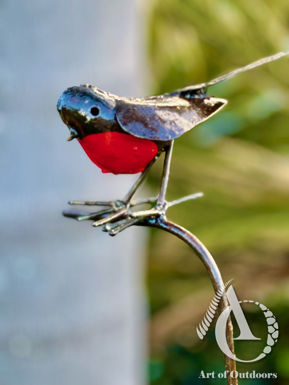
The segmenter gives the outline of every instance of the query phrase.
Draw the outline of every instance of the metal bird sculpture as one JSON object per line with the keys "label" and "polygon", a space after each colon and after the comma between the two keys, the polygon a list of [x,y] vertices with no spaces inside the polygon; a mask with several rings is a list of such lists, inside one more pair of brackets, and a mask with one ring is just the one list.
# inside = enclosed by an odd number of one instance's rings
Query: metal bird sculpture
{"label": "metal bird sculpture", "polygon": [[[241,73],[281,58],[289,54],[281,52],[259,60],[207,82],[191,86],[158,96],[143,98],[132,98],[120,97],[104,91],[90,85],[84,85],[68,88],[60,97],[57,104],[57,108],[64,123],[68,126],[70,133],[68,140],[77,139],[91,161],[97,165],[104,173],[123,174],[141,174],[124,198],[119,200],[106,202],[100,201],[70,201],[70,205],[95,206],[102,206],[105,208],[92,213],[83,213],[67,212],[63,214],[78,220],[93,220],[93,226],[104,226],[104,230],[114,235],[132,225],[140,223],[144,218],[161,216],[165,215],[167,208],[178,203],[201,196],[201,192],[184,197],[172,202],[167,202],[165,198],[168,184],[171,159],[174,140],[220,111],[226,105],[227,100],[206,95],[207,88],[233,77]],[[143,181],[151,166],[164,151],[165,152],[162,180],[159,195],[155,198],[146,199],[135,202],[131,199]],[[150,209],[138,210],[140,206],[147,203],[151,205]]]}

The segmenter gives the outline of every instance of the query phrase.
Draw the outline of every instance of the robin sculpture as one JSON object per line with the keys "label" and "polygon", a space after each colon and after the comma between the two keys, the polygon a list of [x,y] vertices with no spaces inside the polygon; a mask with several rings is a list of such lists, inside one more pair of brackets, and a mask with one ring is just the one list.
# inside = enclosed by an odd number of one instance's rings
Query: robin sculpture
{"label": "robin sculpture", "polygon": [[[57,106],[58,111],[64,123],[68,126],[70,133],[68,140],[77,139],[91,161],[99,167],[104,173],[121,174],[141,174],[123,199],[108,202],[98,201],[69,201],[70,205],[103,206],[104,209],[85,214],[69,212],[63,214],[78,220],[93,220],[93,226],[104,226],[104,230],[114,235],[132,225],[140,223],[145,217],[155,217],[165,215],[167,208],[190,199],[194,199],[202,195],[201,193],[194,194],[184,197],[172,202],[167,202],[165,198],[168,184],[171,159],[174,141],[197,125],[205,121],[218,112],[227,104],[227,100],[207,95],[207,88],[251,69],[281,58],[288,54],[281,52],[274,55],[264,58],[214,79],[208,82],[194,85],[162,95],[143,98],[134,98],[120,97],[101,90],[94,86],[88,85],[74,86],[63,92],[58,101]],[[133,202],[132,197],[141,184],[154,162],[159,158],[162,153],[165,154],[160,192],[156,198],[151,198]],[[147,203],[151,205],[150,209],[138,210],[140,206]]]}

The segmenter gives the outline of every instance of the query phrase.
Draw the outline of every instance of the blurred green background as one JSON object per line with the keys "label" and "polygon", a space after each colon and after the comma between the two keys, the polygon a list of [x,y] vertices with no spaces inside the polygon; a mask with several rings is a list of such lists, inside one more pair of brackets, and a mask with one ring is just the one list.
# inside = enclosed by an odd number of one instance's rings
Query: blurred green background
{"label": "blurred green background", "polygon": [[[238,365],[239,371],[278,372],[278,380],[240,380],[240,384],[289,384],[289,300],[289,123],[289,81],[288,77],[289,59],[285,58],[279,61],[249,72],[209,89],[209,94],[228,99],[229,103],[222,112],[176,141],[168,196],[169,200],[198,191],[205,192],[204,198],[185,203],[169,210],[169,218],[186,227],[200,238],[213,254],[221,270],[224,280],[234,279],[234,286],[241,299],[253,299],[267,305],[276,316],[280,326],[280,338],[272,353],[259,363]],[[152,95],[208,80],[264,56],[283,50],[289,50],[289,2],[285,0],[271,1],[250,0],[234,1],[155,0],[150,2],[147,32]],[[203,266],[189,248],[176,238],[160,231],[152,230],[150,240],[147,282],[151,307],[150,330],[151,356],[149,366],[150,383],[156,385],[219,384],[225,380],[203,380],[198,378],[200,371],[222,371],[224,359],[215,341],[214,330],[202,341],[198,340],[195,329],[202,318],[213,295],[211,285]],[[263,315],[253,306],[248,306],[246,314],[253,332],[264,340],[266,333]],[[238,357],[246,359],[254,358],[260,351],[260,345],[239,342],[236,347]],[[161,163],[154,168],[149,181],[153,190],[157,192]]]}

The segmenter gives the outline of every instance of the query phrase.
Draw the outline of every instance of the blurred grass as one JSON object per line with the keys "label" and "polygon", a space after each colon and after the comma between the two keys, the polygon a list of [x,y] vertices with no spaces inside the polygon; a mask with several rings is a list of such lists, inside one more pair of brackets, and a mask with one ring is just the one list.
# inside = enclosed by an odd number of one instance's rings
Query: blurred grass
{"label": "blurred grass", "polygon": [[[277,61],[209,89],[209,94],[228,99],[229,103],[225,110],[176,141],[168,197],[172,199],[198,191],[203,191],[206,197],[171,208],[169,217],[195,233],[213,253],[226,280],[233,278],[240,297],[264,302],[276,315],[281,326],[281,338],[269,357],[255,364],[239,366],[240,370],[278,371],[280,377],[273,382],[262,380],[260,384],[287,384],[289,379],[288,323],[289,291],[289,107],[289,58]],[[207,80],[262,57],[283,50],[289,51],[289,2],[284,0],[270,1],[233,1],[155,0],[150,3],[148,30],[148,54],[150,61],[151,93],[157,94]],[[210,338],[200,343],[195,337],[195,328],[204,313],[213,293],[206,272],[192,252],[177,239],[159,231],[152,231],[149,254],[148,281],[151,309],[151,383],[159,385],[205,383],[197,377],[202,369],[210,371],[216,367],[222,370],[223,358],[217,347],[212,333]],[[253,329],[262,333],[263,320],[253,309],[248,315]],[[150,182],[153,189],[157,191],[161,163],[153,171]],[[242,384],[259,384],[258,380],[243,380]],[[207,384],[218,383],[206,379]]]}

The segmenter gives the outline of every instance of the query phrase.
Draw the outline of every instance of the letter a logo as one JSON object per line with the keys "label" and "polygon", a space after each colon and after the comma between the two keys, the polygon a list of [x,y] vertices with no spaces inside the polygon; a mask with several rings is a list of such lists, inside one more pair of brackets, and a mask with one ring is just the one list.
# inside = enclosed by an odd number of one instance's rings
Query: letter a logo
{"label": "letter a logo", "polygon": [[[215,330],[216,340],[220,349],[222,350],[225,355],[239,362],[247,363],[259,361],[271,352],[272,348],[276,343],[279,335],[278,326],[276,319],[272,312],[264,305],[254,301],[248,300],[239,301],[231,284],[228,288],[226,293],[229,304],[229,306],[225,308],[218,318],[216,324]],[[261,353],[255,358],[251,360],[243,360],[238,358],[229,348],[226,337],[226,327],[229,316],[233,313],[241,334],[233,340],[260,340],[260,338],[255,337],[250,329],[244,313],[240,304],[245,302],[255,304],[262,310],[266,320],[268,330],[267,339],[267,344]],[[225,295],[225,289],[222,291],[218,291],[215,296],[201,324],[198,326],[197,331],[199,338],[203,339],[210,325],[215,314],[222,296]],[[225,287],[228,286],[228,282]]]}

